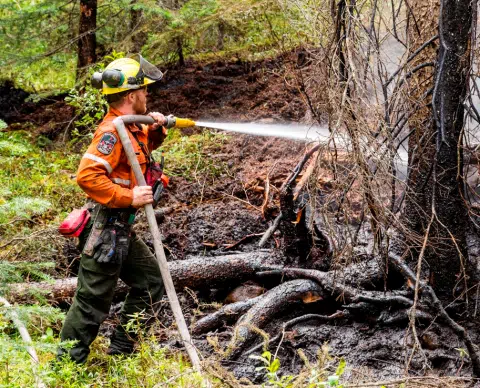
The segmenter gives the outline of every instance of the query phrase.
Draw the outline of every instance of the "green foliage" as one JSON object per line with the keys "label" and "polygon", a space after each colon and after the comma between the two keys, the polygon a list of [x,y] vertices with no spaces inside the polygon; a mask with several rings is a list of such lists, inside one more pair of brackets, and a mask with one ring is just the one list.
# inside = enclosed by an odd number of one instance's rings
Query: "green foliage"
{"label": "green foliage", "polygon": [[165,168],[166,174],[172,176],[181,176],[190,180],[202,180],[217,176],[226,171],[226,166],[217,162],[209,156],[219,150],[226,141],[227,137],[223,134],[205,130],[202,133],[189,136],[182,136],[180,129],[170,129],[166,140],[160,150],[156,150],[153,154],[158,161],[163,152],[166,161]]}
{"label": "green foliage", "polygon": [[19,216],[28,218],[34,215],[42,214],[48,210],[52,205],[49,201],[41,198],[25,197],[15,197],[10,200],[6,201],[3,205],[0,205],[0,223],[5,222],[10,218]]}
{"label": "green foliage", "polygon": [[261,356],[251,355],[250,358],[255,359],[261,361],[264,365],[256,368],[257,371],[262,371],[263,369],[266,373],[266,380],[268,381],[269,385],[275,387],[288,388],[294,386],[291,384],[294,379],[294,376],[286,375],[279,377],[278,372],[280,368],[280,360],[274,356],[272,359],[272,354],[268,351],[264,351]]}
{"label": "green foliage", "polygon": [[[91,86],[91,77],[94,72],[102,70],[112,61],[125,56],[124,52],[114,52],[110,55],[106,56],[104,59],[89,69],[89,73],[84,88],[80,90],[74,88],[70,90],[65,100],[67,103],[75,108],[76,117],[74,125],[74,130],[72,131],[73,143],[83,138],[86,131],[92,131],[108,111],[108,104],[100,90]],[[91,137],[91,132],[85,136]]]}
{"label": "green foliage", "polygon": [[330,374],[332,370],[332,359],[328,353],[328,346],[324,345],[319,355],[317,364],[312,366],[303,353],[299,350],[299,355],[305,362],[306,366],[305,368],[308,373],[308,383],[304,378],[305,370],[296,376],[290,375],[284,375],[280,376],[281,363],[278,357],[272,355],[268,350],[263,352],[261,356],[251,354],[250,358],[261,362],[263,365],[256,368],[257,371],[265,371],[265,379],[267,383],[266,387],[274,387],[289,388],[294,386],[304,386],[310,388],[334,387],[341,388],[344,386],[339,383],[341,378],[345,372],[346,364],[345,359],[340,359],[336,368],[334,374]]}
{"label": "green foliage", "polygon": [[[108,344],[104,338],[98,338],[93,345],[89,361],[84,365],[79,365],[67,358],[58,361],[54,360],[56,350],[60,344],[58,337],[50,327],[46,327],[42,334],[33,332],[34,346],[40,358],[40,364],[37,369],[37,374],[46,385],[52,387],[69,387],[73,388],[86,387],[150,387],[163,386],[185,388],[206,386],[202,377],[192,371],[190,366],[180,353],[169,353],[166,349],[159,347],[155,338],[148,338],[141,341],[137,353],[128,357],[112,357],[104,355]],[[6,335],[11,329],[1,325],[4,321],[0,312],[0,385],[15,388],[35,386],[35,377],[30,359],[21,340],[14,334]],[[222,386],[214,378],[210,378],[214,388]],[[73,343],[63,343],[62,347],[69,347]]]}
{"label": "green foliage", "polygon": [[[26,272],[22,259],[36,260],[51,259],[58,254],[59,244],[63,244],[63,239],[59,239],[55,230],[58,223],[72,207],[79,206],[84,200],[73,178],[78,165],[80,155],[73,153],[67,149],[47,150],[38,137],[24,131],[0,132],[0,246],[4,246],[0,251],[0,281],[0,288],[10,281],[2,275],[12,275],[13,269],[7,270],[11,264],[17,267],[19,275]],[[33,266],[30,270],[31,279],[42,279],[39,273],[33,274]],[[12,276],[11,282],[22,281],[19,277]],[[50,269],[45,266],[39,269],[40,273]],[[49,227],[53,222],[54,228]],[[15,259],[14,263],[8,262]]]}
{"label": "green foliage", "polygon": [[45,270],[53,267],[53,263],[48,262],[42,263],[20,262],[16,262],[0,261],[0,294],[8,291],[8,283],[19,283],[24,281],[28,278],[39,280],[48,280],[51,278],[43,272]]}
{"label": "green foliage", "polygon": [[[142,53],[153,62],[168,63],[177,60],[180,47],[185,58],[204,60],[216,60],[220,57],[232,58],[237,57],[250,60],[275,53],[309,41],[309,34],[313,28],[319,29],[318,20],[324,20],[317,16],[313,27],[305,23],[304,15],[310,13],[318,15],[322,8],[314,2],[304,2],[303,9],[282,0],[198,0],[180,1],[180,9],[172,9],[155,0],[98,0],[96,39],[100,54],[118,51],[129,53],[133,51],[132,38],[137,33],[147,34]],[[0,0],[0,28],[2,32],[0,66],[2,78],[14,80],[16,85],[37,94],[46,91],[67,91],[75,87],[78,20],[79,11],[78,2],[70,2],[63,0]],[[132,32],[129,22],[131,10],[143,13],[140,23]],[[79,97],[70,93],[75,101]],[[81,81],[82,86],[88,78]]]}
{"label": "green foliage", "polygon": [[0,119],[0,130],[2,130],[6,128],[7,128],[8,125],[5,123],[6,122]]}

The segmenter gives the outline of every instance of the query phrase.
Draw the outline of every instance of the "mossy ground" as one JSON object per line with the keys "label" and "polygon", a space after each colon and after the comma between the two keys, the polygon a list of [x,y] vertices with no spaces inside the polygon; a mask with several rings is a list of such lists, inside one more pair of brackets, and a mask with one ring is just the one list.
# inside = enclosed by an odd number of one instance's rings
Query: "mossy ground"
{"label": "mossy ground", "polygon": [[[75,173],[85,145],[53,144],[27,130],[13,132],[0,132],[0,247],[0,291],[7,289],[9,283],[50,279],[55,276],[54,261],[61,255],[65,239],[56,233],[57,224],[74,208],[84,203],[84,195],[75,182]],[[48,386],[57,387],[151,387],[155,386],[182,387],[201,387],[203,383],[198,374],[193,373],[185,356],[177,351],[169,351],[159,346],[154,337],[142,339],[137,354],[130,357],[109,357],[104,354],[109,341],[101,336],[94,342],[88,364],[81,366],[66,360],[54,362],[59,340],[58,336],[64,316],[63,310],[45,304],[39,294],[37,305],[14,307],[22,321],[26,323],[40,357],[36,373]],[[216,175],[218,168],[207,156],[227,140],[225,136],[208,132],[204,132],[187,137],[182,135],[179,130],[172,130],[162,148],[168,161],[167,173],[194,179],[195,174]],[[20,387],[35,386],[35,377],[33,364],[17,331],[10,320],[10,309],[0,305],[0,387]]]}

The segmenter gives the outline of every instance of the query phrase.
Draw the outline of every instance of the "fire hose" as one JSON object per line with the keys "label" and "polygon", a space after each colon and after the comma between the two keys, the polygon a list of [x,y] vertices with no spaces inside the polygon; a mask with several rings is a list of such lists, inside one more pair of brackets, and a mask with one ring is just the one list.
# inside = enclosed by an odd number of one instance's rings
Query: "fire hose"
{"label": "fire hose", "polygon": [[[153,239],[156,260],[157,260],[168,298],[179,332],[193,366],[196,371],[201,372],[201,366],[198,354],[192,342],[190,334],[176,293],[171,275],[169,271],[167,262],[161,239],[160,232],[156,220],[152,204],[145,204],[144,207],[150,229]],[[154,120],[152,117],[139,115],[125,115],[116,118],[113,122],[117,130],[123,146],[134,173],[138,186],[146,186],[146,181],[141,169],[126,128],[125,124],[139,123],[144,124],[153,124]],[[166,126],[168,128],[175,127],[186,127],[196,125],[193,121],[186,119],[179,119],[172,116],[168,116]]]}

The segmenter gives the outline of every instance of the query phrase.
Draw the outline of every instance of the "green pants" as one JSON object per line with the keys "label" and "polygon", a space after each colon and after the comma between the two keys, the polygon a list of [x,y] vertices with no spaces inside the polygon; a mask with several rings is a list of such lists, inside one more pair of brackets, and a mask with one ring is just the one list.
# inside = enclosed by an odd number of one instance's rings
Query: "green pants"
{"label": "green pants", "polygon": [[[78,340],[77,344],[69,351],[71,358],[79,363],[85,362],[89,353],[89,346],[97,336],[100,324],[105,320],[108,315],[114,294],[114,290],[119,278],[131,287],[121,311],[120,323],[117,327],[111,342],[110,349],[113,353],[132,353],[135,339],[135,332],[126,332],[125,325],[134,313],[142,313],[141,324],[147,324],[158,310],[159,304],[164,292],[164,288],[159,268],[154,256],[144,242],[136,236],[132,236],[127,258],[121,263],[98,263],[91,257],[82,254],[77,289],[73,303],[68,312],[61,334],[61,341]],[[65,354],[65,350],[60,349],[59,355]]]}

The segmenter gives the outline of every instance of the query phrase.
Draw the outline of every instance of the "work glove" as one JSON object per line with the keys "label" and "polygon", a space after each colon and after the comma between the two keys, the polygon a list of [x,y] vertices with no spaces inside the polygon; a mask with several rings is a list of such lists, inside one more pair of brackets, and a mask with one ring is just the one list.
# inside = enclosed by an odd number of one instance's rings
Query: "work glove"
{"label": "work glove", "polygon": [[116,248],[117,238],[115,229],[107,227],[103,231],[101,235],[97,241],[94,246],[94,252],[93,259],[100,263],[116,263]]}
{"label": "work glove", "polygon": [[122,263],[127,256],[128,252],[131,234],[129,228],[124,226],[108,225],[103,231],[100,237],[94,246],[94,252],[93,259],[100,263]]}

